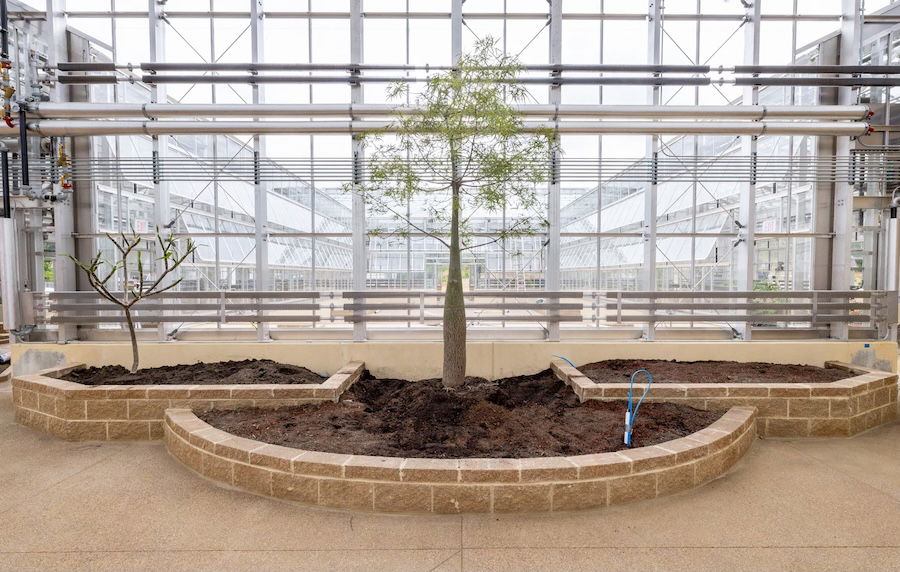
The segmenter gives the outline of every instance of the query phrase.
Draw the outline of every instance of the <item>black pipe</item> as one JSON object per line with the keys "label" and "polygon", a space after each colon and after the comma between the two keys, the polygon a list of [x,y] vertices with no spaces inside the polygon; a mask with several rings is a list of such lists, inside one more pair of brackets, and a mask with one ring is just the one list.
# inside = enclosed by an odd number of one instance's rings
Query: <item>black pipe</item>
{"label": "black pipe", "polygon": [[[226,84],[237,83],[246,84],[291,83],[307,84],[359,82],[359,83],[426,82],[428,77],[420,77],[322,76],[269,76],[247,75],[192,75],[148,74],[140,77],[142,82],[148,84],[186,84],[203,83]],[[707,77],[635,77],[604,76],[600,77],[564,77],[544,78],[526,77],[507,81],[522,84],[567,84],[590,85],[709,85],[712,81]],[[66,83],[88,83],[93,76],[66,76]],[[83,81],[87,77],[87,82]]]}
{"label": "black pipe", "polygon": [[11,218],[11,204],[10,189],[8,152],[3,150],[0,154],[0,176],[2,179],[3,211],[2,218]]}
{"label": "black pipe", "polygon": [[27,120],[25,106],[20,106],[19,113],[19,131],[20,149],[19,153],[21,161],[21,183],[24,188],[30,186],[29,175],[28,150],[27,136],[28,138],[27,127]]}
{"label": "black pipe", "polygon": [[[2,216],[5,218],[11,218],[11,198],[10,193],[9,170],[8,152],[4,150],[0,154],[0,177],[2,177],[2,189],[3,203]],[[4,62],[8,62],[8,5],[7,0],[0,0],[0,61]]]}

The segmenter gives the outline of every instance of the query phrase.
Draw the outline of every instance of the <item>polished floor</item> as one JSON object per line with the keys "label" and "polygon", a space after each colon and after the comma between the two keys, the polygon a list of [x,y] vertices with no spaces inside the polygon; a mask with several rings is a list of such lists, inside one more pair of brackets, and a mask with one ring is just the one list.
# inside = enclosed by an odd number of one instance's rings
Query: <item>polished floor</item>
{"label": "polished floor", "polygon": [[316,509],[223,489],[192,474],[168,455],[162,443],[67,443],[14,423],[8,383],[0,384],[0,570],[400,570],[423,571],[496,570],[900,570],[900,422],[846,440],[760,440],[726,476],[701,488],[670,497],[594,511],[531,516],[391,516]]}

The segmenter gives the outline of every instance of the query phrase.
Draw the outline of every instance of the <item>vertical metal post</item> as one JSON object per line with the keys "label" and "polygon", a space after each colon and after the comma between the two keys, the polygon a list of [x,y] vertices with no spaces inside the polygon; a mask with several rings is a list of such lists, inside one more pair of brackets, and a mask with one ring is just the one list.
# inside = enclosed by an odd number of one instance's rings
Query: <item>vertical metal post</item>
{"label": "vertical metal post", "polygon": [[[155,195],[154,211],[155,225],[161,234],[168,235],[176,230],[169,225],[173,222],[170,216],[170,204],[168,183],[164,182],[160,176],[161,161],[168,153],[169,137],[164,135],[151,135],[153,170],[154,174],[153,183]],[[149,32],[149,55],[152,62],[165,62],[165,27],[164,12],[165,0],[148,0],[149,4],[148,20]],[[152,84],[150,88],[150,99],[152,103],[167,103],[167,94],[165,85]],[[166,340],[166,324],[162,321],[157,328],[157,338],[161,341]]]}
{"label": "vertical metal post", "polygon": [[[365,200],[361,193],[355,192],[352,198],[351,228],[352,242],[352,280],[355,291],[366,291],[367,263],[366,231]],[[351,0],[350,31],[351,64],[360,64],[363,60],[363,43],[362,0]],[[364,153],[363,142],[359,135],[352,135],[353,181],[356,184],[362,183]],[[353,340],[360,343],[366,339],[367,324],[363,321],[355,321],[353,328]],[[363,91],[361,83],[351,83],[351,104],[356,105],[363,102]],[[365,304],[365,297],[352,300],[358,304]]]}
{"label": "vertical metal post", "polygon": [[[552,291],[560,291],[560,248],[561,200],[560,193],[559,162],[560,154],[558,149],[559,139],[558,133],[555,137],[557,146],[552,152],[550,177],[548,187],[548,241],[545,273],[545,289]],[[562,63],[561,54],[561,44],[562,0],[550,0],[549,59],[550,65],[558,65]],[[554,83],[549,86],[549,104],[558,106],[561,102],[561,84]],[[560,341],[560,321],[553,321],[548,323],[548,341]],[[551,297],[548,301],[553,304],[560,300]]]}
{"label": "vertical metal post", "polygon": [[[75,200],[71,196],[63,201],[56,201],[53,206],[55,255],[54,266],[54,291],[72,291],[76,289],[76,279],[75,268],[68,255],[76,255],[75,232]],[[47,0],[47,22],[46,39],[48,46],[48,65],[54,68],[59,62],[69,59],[66,32],[65,0]],[[77,326],[73,324],[60,325],[57,340],[62,343],[77,337]],[[69,101],[69,87],[57,84],[51,92],[51,100],[55,102]],[[34,271],[42,274],[43,268],[39,267]],[[36,281],[32,280],[30,284],[34,285]]]}
{"label": "vertical metal post", "polygon": [[[852,204],[853,184],[848,180],[838,180],[835,185],[831,273],[831,290],[848,290],[852,282],[851,265],[851,248],[853,228],[852,218],[853,212]],[[840,65],[858,65],[860,61],[860,39],[862,24],[862,0],[842,0],[842,14],[839,59]],[[850,137],[842,136],[835,139],[835,156],[838,161],[849,161],[851,145]],[[831,337],[844,340],[848,338],[850,324],[838,323],[831,326]],[[845,105],[855,102],[853,88],[838,88],[838,104]]]}
{"label": "vertical metal post", "polygon": [[[755,207],[757,142],[757,136],[742,136],[741,154],[750,159],[750,180],[746,183],[742,183],[740,189],[738,216],[736,220],[738,235],[738,242],[735,247],[735,254],[737,261],[737,290],[753,291],[755,272],[754,252],[756,211]],[[744,63],[748,65],[759,65],[760,16],[761,10],[759,1],[755,1],[745,10]],[[758,102],[758,87],[746,87],[743,91],[742,104],[755,106]],[[738,326],[744,340],[750,340],[752,336],[751,324],[748,322]]]}
{"label": "vertical metal post", "polygon": [[[215,235],[213,239],[214,250],[213,273],[213,290],[221,291],[222,287],[221,281],[221,250],[223,242],[221,236],[220,205],[219,201],[220,185],[218,179],[218,170],[214,168],[212,181],[213,193],[213,230]],[[209,61],[216,62],[216,49],[215,19],[211,17],[209,21],[210,42]],[[219,135],[213,133],[211,137],[212,145],[212,159],[215,165],[219,157],[218,147]],[[217,85],[210,85],[210,101],[214,106],[217,101]],[[221,299],[221,306],[220,319],[216,324],[217,329],[221,329],[224,318],[224,293]],[[214,0],[209,0],[209,6],[211,13],[214,8]]]}
{"label": "vertical metal post", "polygon": [[462,5],[464,0],[451,0],[451,62],[454,66],[457,63],[462,52]]}
{"label": "vertical metal post", "polygon": [[[270,276],[268,254],[268,238],[267,185],[261,181],[260,172],[260,164],[265,154],[265,139],[257,134],[253,139],[254,179],[254,188],[255,206],[254,210],[256,254],[255,265],[255,289],[259,291],[267,291],[272,289]],[[263,0],[251,0],[251,56],[253,64],[263,62],[263,36],[264,21]],[[252,103],[256,105],[262,104],[264,96],[263,88],[255,83],[251,85]],[[267,322],[260,320],[257,326],[257,340],[264,341],[269,340],[269,326]],[[262,302],[261,298],[256,302]]]}
{"label": "vertical metal post", "polygon": [[[8,151],[4,150],[0,152],[0,168],[2,168],[2,218],[11,218],[11,198],[9,182],[9,174]],[[8,46],[8,4],[7,0],[0,0],[0,61],[5,63],[9,61]]]}
{"label": "vertical metal post", "polygon": [[[651,164],[651,180],[645,187],[644,199],[643,254],[643,266],[642,289],[648,291],[656,291],[657,211],[657,191],[658,187],[657,172],[657,164],[660,140],[659,135],[653,135],[648,138],[646,155]],[[648,11],[648,64],[661,65],[662,53],[662,19],[663,13],[662,0],[650,0]],[[657,86],[651,86],[648,96],[651,104],[659,105],[661,101],[661,88]],[[651,322],[645,326],[644,337],[648,340],[653,340],[655,336],[655,323]]]}

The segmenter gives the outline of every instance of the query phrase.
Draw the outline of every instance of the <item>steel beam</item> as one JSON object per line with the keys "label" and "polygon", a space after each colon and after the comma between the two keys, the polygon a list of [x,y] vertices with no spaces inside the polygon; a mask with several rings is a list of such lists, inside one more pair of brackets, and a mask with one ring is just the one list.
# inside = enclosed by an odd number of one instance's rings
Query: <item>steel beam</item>
{"label": "steel beam", "polygon": [[[555,291],[560,289],[560,270],[561,261],[560,240],[561,206],[559,166],[560,152],[558,147],[552,151],[550,177],[548,184],[548,240],[545,273],[545,289]],[[551,65],[559,65],[562,61],[561,51],[562,41],[562,0],[549,0],[550,6],[549,39],[549,60]],[[561,102],[561,85],[552,83],[549,89],[549,104],[558,107]],[[559,321],[552,321],[547,324],[549,341],[559,341]],[[555,140],[557,147],[559,143],[558,133]]]}
{"label": "steel beam", "polygon": [[[657,203],[658,179],[655,174],[661,140],[656,132],[648,138],[646,154],[651,163],[651,180],[645,187],[644,195],[643,238],[643,267],[641,283],[644,290],[656,291],[657,239]],[[661,65],[662,57],[663,9],[661,0],[650,0],[648,8],[648,65]],[[661,105],[661,91],[659,85],[649,88],[648,97],[650,105]],[[653,340],[655,336],[654,324],[648,324],[644,330],[644,339]]]}
{"label": "steel beam", "polygon": [[[831,266],[831,289],[848,289],[852,284],[852,272],[851,246],[853,231],[852,214],[853,216],[852,198],[854,190],[853,185],[848,181],[838,181],[835,185],[833,213],[833,232]],[[861,57],[860,48],[863,12],[862,0],[842,0],[842,15],[839,60],[839,64],[858,65]],[[835,155],[839,157],[849,157],[851,146],[850,138],[846,136],[838,136],[835,142]],[[855,94],[851,88],[839,88],[838,93],[838,105],[853,102]],[[832,337],[844,340],[848,338],[849,332],[846,324],[834,324],[831,333]]]}
{"label": "steel beam", "polygon": [[[352,198],[351,211],[352,284],[355,290],[362,291],[367,290],[367,259],[365,198],[357,187]],[[363,62],[363,41],[362,0],[350,0],[351,11],[350,26],[350,43],[351,61],[358,64]],[[352,179],[355,186],[361,185],[364,181],[363,165],[364,153],[362,133],[354,133],[352,139],[353,173]],[[362,343],[366,338],[366,322],[355,322],[353,326],[353,341]],[[351,87],[351,105],[363,104],[364,93],[360,83],[353,83]]]}
{"label": "steel beam", "polygon": [[[736,270],[737,289],[753,291],[755,276],[756,182],[757,135],[741,137],[741,154],[749,158],[750,162],[751,176],[749,181],[740,185],[738,216],[736,222],[738,237],[734,249],[737,263]],[[755,1],[746,9],[744,35],[744,59],[746,64],[752,66],[758,65],[760,49],[760,28],[761,2]],[[745,106],[758,104],[759,88],[751,85],[743,90],[742,102]],[[749,323],[738,326],[744,340],[750,340],[752,336],[752,329]]]}
{"label": "steel beam", "polygon": [[[420,113],[422,108],[414,105],[400,107],[390,104],[216,104],[185,104],[33,103],[28,105],[29,116],[47,120],[66,119],[126,119],[130,118],[151,119],[214,117],[267,118],[298,117],[380,117]],[[784,121],[803,120],[866,120],[870,115],[870,107],[866,105],[777,106],[757,105],[695,105],[594,105],[572,104],[521,104],[516,109],[525,117],[574,117],[603,119],[608,118],[641,119],[648,118],[736,120],[780,120]]]}

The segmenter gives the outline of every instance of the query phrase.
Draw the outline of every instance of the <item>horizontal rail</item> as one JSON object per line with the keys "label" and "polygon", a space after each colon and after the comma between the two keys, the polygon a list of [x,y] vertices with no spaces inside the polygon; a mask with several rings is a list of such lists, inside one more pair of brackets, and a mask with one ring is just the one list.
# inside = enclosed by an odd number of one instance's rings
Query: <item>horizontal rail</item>
{"label": "horizontal rail", "polygon": [[[583,309],[583,304],[571,303],[530,304],[526,303],[470,304],[466,303],[466,309],[485,309],[508,310],[579,310]],[[372,304],[343,304],[343,310],[404,310],[437,309],[444,308],[443,304],[420,304],[416,303],[400,304],[387,303],[387,304],[374,303]]]}
{"label": "horizontal rail", "polygon": [[706,291],[698,292],[676,291],[607,291],[599,293],[604,297],[611,298],[645,299],[680,298],[684,299],[697,298],[701,299],[706,298],[815,298],[871,298],[875,292],[864,290],[849,290],[845,291]]}
{"label": "horizontal rail", "polygon": [[[195,291],[169,291],[154,295],[154,299],[167,299],[190,298],[195,299],[223,297],[227,299],[232,298],[248,299],[267,298],[303,298],[316,299],[328,293],[313,291],[222,291],[217,292]],[[60,299],[102,299],[101,295],[92,291],[60,291],[46,294],[51,300]],[[114,296],[119,297],[123,296],[125,292],[110,292]]]}
{"label": "horizontal rail", "polygon": [[[164,315],[133,315],[133,321],[137,323],[190,322],[195,323],[199,322],[220,323],[239,322],[243,323],[252,322],[316,322],[321,320],[321,316],[244,316],[240,315],[234,316],[229,315],[223,316],[216,314],[209,315],[180,316]],[[120,316],[52,316],[48,319],[49,323],[95,324],[104,323],[122,323],[124,318]]]}
{"label": "horizontal rail", "polygon": [[[210,310],[248,310],[255,311],[278,310],[318,310],[321,305],[301,303],[296,304],[282,303],[261,303],[257,304],[245,303],[232,303],[225,301],[225,303],[177,304],[142,303],[134,306],[131,312],[139,312],[152,310],[163,311],[187,311]],[[120,307],[111,303],[101,304],[88,303],[68,304],[61,304],[57,303],[51,305],[50,309],[60,312],[67,311],[85,311],[89,310],[100,311],[121,311]]]}
{"label": "horizontal rail", "polygon": [[691,314],[689,315],[634,315],[622,316],[621,323],[636,322],[718,322],[722,323],[733,322],[809,322],[815,324],[825,324],[837,322],[868,322],[872,318],[867,315],[826,315],[764,314],[757,315],[751,314]]}
{"label": "horizontal rail", "polygon": [[[501,290],[497,291],[478,291],[464,292],[464,297],[494,297],[517,298],[576,298],[580,299],[584,297],[584,292],[578,291],[512,291]],[[429,297],[445,297],[445,292],[419,291],[347,291],[342,293],[343,298],[395,298],[418,297],[422,295]]]}
{"label": "horizontal rail", "polygon": [[[639,303],[623,302],[623,304],[609,303],[605,305],[606,309],[639,310],[780,310],[811,310],[815,305],[811,303],[765,303],[759,302],[751,303]],[[863,310],[872,307],[867,303],[837,303],[823,302],[816,305],[819,309],[834,309]]]}
{"label": "horizontal rail", "polygon": [[[532,322],[561,322],[563,321],[580,322],[584,320],[581,316],[553,315],[547,315],[525,316],[518,315],[514,316],[482,316],[466,315],[466,321],[493,322],[509,321]],[[370,322],[368,321],[395,322],[410,321],[411,316],[386,316],[382,315],[366,316],[354,316],[350,315],[343,318],[346,322]],[[425,321],[439,321],[443,319],[442,316],[438,316],[430,317],[426,316]]]}

